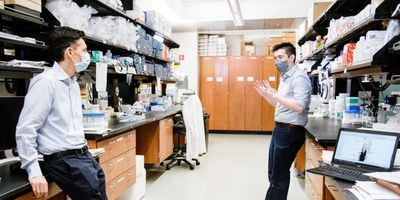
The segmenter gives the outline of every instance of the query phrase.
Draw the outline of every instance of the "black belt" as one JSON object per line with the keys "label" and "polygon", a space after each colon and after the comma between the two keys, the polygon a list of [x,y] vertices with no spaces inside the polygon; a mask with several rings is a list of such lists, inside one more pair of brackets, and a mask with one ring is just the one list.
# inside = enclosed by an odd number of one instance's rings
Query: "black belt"
{"label": "black belt", "polygon": [[294,128],[304,128],[303,126],[290,124],[289,123],[275,122],[275,126],[279,127]]}
{"label": "black belt", "polygon": [[78,155],[76,154],[81,154],[86,153],[88,149],[87,146],[84,146],[84,147],[80,149],[76,149],[68,150],[60,152],[54,153],[50,155],[45,155],[43,156],[44,160],[51,160],[53,159],[62,157],[75,154]]}

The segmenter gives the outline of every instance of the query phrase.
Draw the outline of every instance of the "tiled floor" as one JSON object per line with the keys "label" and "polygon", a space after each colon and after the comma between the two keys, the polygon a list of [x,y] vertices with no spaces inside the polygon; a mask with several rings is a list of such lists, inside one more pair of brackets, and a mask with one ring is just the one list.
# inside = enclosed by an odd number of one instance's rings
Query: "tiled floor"
{"label": "tiled floor", "polygon": [[[147,190],[145,200],[263,200],[268,186],[267,173],[267,163],[269,142],[272,136],[267,135],[239,135],[217,134],[210,134],[209,143],[209,150],[207,154],[200,158],[201,165],[196,167],[193,171],[183,164],[175,167],[168,171],[163,170],[161,167],[154,167],[147,171]],[[296,177],[296,172],[292,170],[291,182],[288,199],[305,200],[307,199],[304,189],[304,179]]]}

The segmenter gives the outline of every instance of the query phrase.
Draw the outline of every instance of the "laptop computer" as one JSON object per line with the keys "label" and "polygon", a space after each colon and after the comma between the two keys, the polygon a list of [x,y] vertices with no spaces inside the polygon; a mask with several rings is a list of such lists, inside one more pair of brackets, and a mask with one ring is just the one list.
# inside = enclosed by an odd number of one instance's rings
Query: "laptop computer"
{"label": "laptop computer", "polygon": [[353,182],[370,180],[368,176],[363,175],[364,173],[381,171],[392,171],[399,140],[399,134],[397,133],[384,132],[368,130],[340,128],[337,141],[332,160],[331,165],[326,165],[315,168],[309,169],[306,171],[308,172],[332,177]]}

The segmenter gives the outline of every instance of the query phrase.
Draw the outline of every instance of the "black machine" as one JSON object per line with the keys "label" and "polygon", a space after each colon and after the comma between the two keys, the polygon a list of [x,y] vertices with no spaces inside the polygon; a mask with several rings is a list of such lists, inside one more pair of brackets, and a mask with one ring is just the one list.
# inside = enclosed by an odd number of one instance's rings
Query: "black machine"
{"label": "black machine", "polygon": [[19,97],[0,97],[0,133],[0,151],[3,150],[12,149],[16,148],[15,132],[21,110],[22,110],[24,102],[24,97],[17,96]]}
{"label": "black machine", "polygon": [[400,134],[395,133],[367,130],[340,128],[336,146],[332,160],[331,165],[326,165],[311,169],[308,169],[307,172],[333,177],[353,182],[358,181],[366,181],[370,180],[368,176],[364,175],[364,173],[384,171],[392,171],[397,149]]}

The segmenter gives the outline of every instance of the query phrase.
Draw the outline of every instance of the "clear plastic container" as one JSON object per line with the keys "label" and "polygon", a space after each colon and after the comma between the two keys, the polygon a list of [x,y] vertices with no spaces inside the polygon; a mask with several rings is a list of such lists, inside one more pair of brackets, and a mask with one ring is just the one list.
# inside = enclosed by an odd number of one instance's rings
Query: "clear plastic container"
{"label": "clear plastic container", "polygon": [[369,107],[367,105],[362,112],[362,126],[368,128],[372,128],[374,120],[373,113]]}

